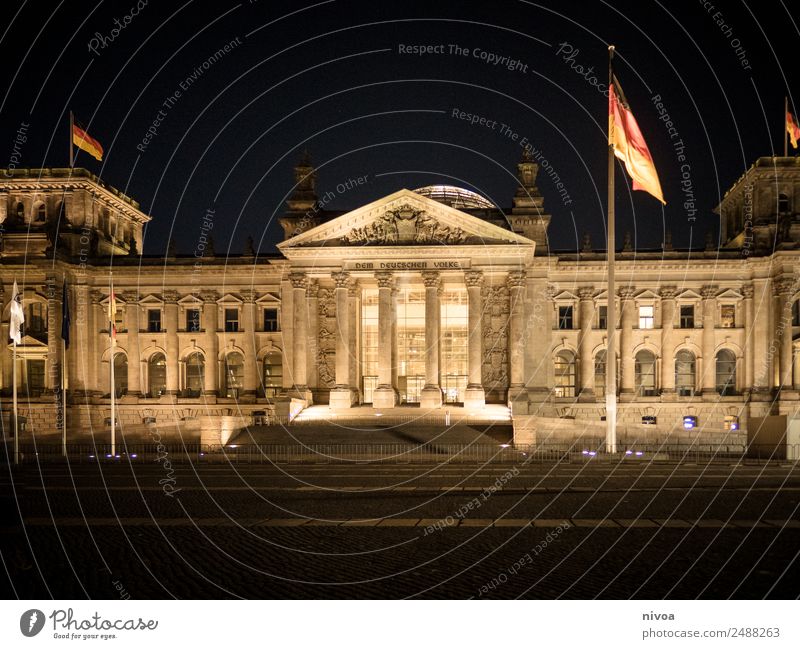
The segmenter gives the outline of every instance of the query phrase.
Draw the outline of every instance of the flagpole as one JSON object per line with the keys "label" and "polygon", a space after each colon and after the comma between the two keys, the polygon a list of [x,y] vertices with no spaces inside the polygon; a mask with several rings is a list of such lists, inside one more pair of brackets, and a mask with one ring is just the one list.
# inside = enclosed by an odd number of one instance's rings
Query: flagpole
{"label": "flagpole", "polygon": [[114,300],[113,285],[113,275],[110,276],[109,313],[109,333],[111,340],[110,367],[110,380],[111,410],[111,452],[112,458],[116,457],[115,420],[115,403],[116,399],[115,394],[114,354],[116,341],[113,330],[115,323],[110,319],[114,317],[112,306]]}
{"label": "flagpole", "polygon": [[12,392],[13,408],[13,417],[14,447],[14,463],[15,465],[19,464],[19,442],[18,419],[17,377],[17,358],[16,354],[17,344],[15,339],[13,343],[12,360],[12,378],[13,388]]}
{"label": "flagpole", "polygon": [[74,116],[71,110],[69,113],[70,122],[69,120],[69,159],[70,169],[74,168],[74,153],[73,138],[73,134]]}
{"label": "flagpole", "polygon": [[65,371],[66,363],[66,344],[62,337],[62,351],[61,374],[61,396],[62,418],[62,454],[65,458],[67,455],[67,425],[66,420],[67,416],[66,397],[66,375]]}
{"label": "flagpole", "polygon": [[788,152],[789,134],[787,126],[788,126],[788,121],[787,121],[789,113],[788,102],[788,96],[785,95],[784,115],[783,117],[784,125],[783,129],[784,133],[784,157],[788,157]]}
{"label": "flagpole", "polygon": [[[612,136],[612,114],[609,109],[608,140],[608,184],[607,207],[607,262],[608,266],[607,313],[606,389],[606,453],[616,453],[617,449],[616,422],[617,418],[616,371],[616,352],[615,348],[616,322],[615,281],[615,194],[614,190],[615,170],[615,157]],[[613,64],[614,46],[610,44],[608,48],[609,90],[613,83]]]}

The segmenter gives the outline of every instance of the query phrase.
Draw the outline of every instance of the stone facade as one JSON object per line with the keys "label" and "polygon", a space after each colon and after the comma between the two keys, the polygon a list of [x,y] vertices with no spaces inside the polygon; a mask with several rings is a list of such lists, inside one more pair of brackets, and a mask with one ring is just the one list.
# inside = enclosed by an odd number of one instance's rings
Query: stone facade
{"label": "stone facade", "polygon": [[[20,282],[28,323],[18,352],[21,412],[35,433],[58,430],[62,376],[66,385],[68,422],[74,435],[105,422],[110,402],[110,366],[114,361],[123,424],[196,429],[201,417],[251,416],[254,412],[285,419],[311,403],[326,403],[339,412],[364,404],[383,410],[413,404],[432,410],[457,402],[478,413],[485,403],[507,403],[523,438],[529,442],[569,435],[571,421],[598,432],[605,412],[604,373],[608,365],[616,366],[623,433],[655,440],[679,432],[683,439],[742,440],[749,417],[795,413],[800,403],[800,370],[798,366],[800,225],[795,206],[800,194],[800,165],[797,158],[762,158],[727,192],[718,210],[723,225],[720,249],[676,250],[667,236],[662,249],[617,252],[618,359],[608,364],[605,354],[607,293],[605,255],[584,242],[581,250],[562,254],[547,247],[546,231],[550,221],[535,183],[538,166],[526,158],[519,165],[520,188],[506,212],[458,188],[402,190],[347,213],[326,212],[317,204],[314,169],[306,159],[296,169],[297,188],[281,221],[286,237],[275,254],[218,257],[208,248],[203,256],[141,256],[141,228],[150,219],[135,202],[83,170],[18,170],[0,180],[3,334],[8,341],[8,314],[13,280]],[[72,318],[72,343],[64,358],[60,338],[62,281],[67,280]],[[109,334],[109,257],[113,254],[117,339],[113,358]],[[6,410],[11,386],[11,346],[0,353],[0,385]],[[683,429],[684,417],[696,417],[696,428]]]}

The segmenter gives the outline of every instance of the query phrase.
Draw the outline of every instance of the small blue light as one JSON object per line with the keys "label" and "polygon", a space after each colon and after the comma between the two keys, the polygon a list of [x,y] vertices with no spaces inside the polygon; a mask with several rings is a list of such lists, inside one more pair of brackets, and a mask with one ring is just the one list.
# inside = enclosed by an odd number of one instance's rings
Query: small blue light
{"label": "small blue light", "polygon": [[628,450],[624,453],[627,455],[630,455],[634,452],[630,450]]}
{"label": "small blue light", "polygon": [[640,451],[636,451],[635,455],[638,456],[642,456],[643,454],[644,453]]}
{"label": "small blue light", "polygon": [[596,454],[596,452],[595,451],[591,451],[587,454],[590,456],[595,456]]}

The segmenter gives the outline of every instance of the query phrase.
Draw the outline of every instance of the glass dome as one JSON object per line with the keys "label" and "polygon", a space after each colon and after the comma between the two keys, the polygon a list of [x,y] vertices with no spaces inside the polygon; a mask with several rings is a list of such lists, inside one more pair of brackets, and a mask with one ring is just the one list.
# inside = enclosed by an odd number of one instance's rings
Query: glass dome
{"label": "glass dome", "polygon": [[413,190],[414,192],[432,199],[456,209],[491,209],[496,207],[494,204],[479,194],[475,192],[454,186],[446,185],[430,185]]}

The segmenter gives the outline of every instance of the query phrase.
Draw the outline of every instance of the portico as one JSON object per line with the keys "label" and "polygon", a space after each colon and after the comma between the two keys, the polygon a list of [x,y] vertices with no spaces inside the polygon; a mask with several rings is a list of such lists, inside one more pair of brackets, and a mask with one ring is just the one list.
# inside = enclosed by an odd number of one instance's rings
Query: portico
{"label": "portico", "polygon": [[[284,387],[294,395],[311,392],[315,402],[328,402],[332,409],[345,409],[363,403],[382,409],[417,403],[424,411],[452,404],[464,404],[474,409],[483,407],[488,399],[506,403],[512,388],[522,389],[524,373],[523,297],[527,265],[533,261],[535,243],[531,240],[409,190],[403,190],[295,236],[278,246],[290,263],[294,328],[291,333],[295,375]],[[313,317],[308,312],[309,302],[298,289],[311,281],[319,287]],[[317,371],[308,373],[306,360],[309,350],[315,350],[310,361]],[[348,301],[348,290],[355,298]]]}

